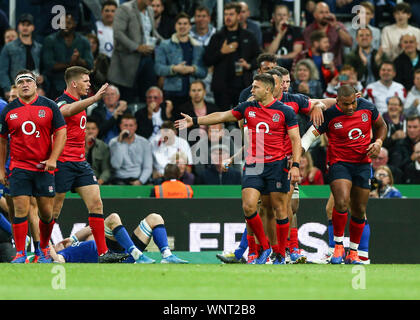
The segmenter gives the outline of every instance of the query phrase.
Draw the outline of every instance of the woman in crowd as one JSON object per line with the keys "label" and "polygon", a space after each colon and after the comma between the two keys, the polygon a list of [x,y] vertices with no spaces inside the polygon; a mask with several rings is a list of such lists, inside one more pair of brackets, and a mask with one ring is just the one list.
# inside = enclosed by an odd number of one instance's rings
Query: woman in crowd
{"label": "woman in crowd", "polygon": [[388,129],[387,136],[383,144],[383,146],[389,150],[394,146],[397,141],[406,137],[406,121],[405,116],[403,113],[404,108],[402,100],[397,96],[393,96],[387,99],[387,103],[388,107],[388,111],[383,114],[383,118],[387,125]]}
{"label": "woman in crowd", "polygon": [[312,98],[322,98],[323,93],[322,88],[321,82],[319,80],[319,74],[317,69],[314,63],[309,59],[304,59],[299,61],[296,65],[295,69],[295,73],[293,76],[295,80],[292,84],[292,92],[304,94]]}
{"label": "woman in crowd", "polygon": [[300,165],[301,185],[323,185],[324,183],[323,175],[321,171],[317,168],[313,166],[313,161],[310,152],[306,152],[301,158]]}
{"label": "woman in crowd", "polygon": [[398,189],[393,186],[394,181],[392,173],[388,166],[379,166],[375,172],[375,176],[377,183],[376,189],[371,192],[370,195],[371,198],[402,198],[402,194]]}

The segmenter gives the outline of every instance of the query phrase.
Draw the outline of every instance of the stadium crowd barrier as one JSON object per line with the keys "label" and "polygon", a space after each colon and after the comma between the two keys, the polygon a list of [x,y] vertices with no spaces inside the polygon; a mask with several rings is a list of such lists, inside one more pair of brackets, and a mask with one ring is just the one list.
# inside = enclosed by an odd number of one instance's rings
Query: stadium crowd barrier
{"label": "stadium crowd barrier", "polygon": [[[221,197],[189,199],[170,199],[130,198],[126,191],[123,197],[118,197],[116,192],[112,198],[104,197],[105,216],[116,211],[121,217],[123,222],[130,234],[147,214],[155,212],[161,214],[164,218],[169,240],[174,250],[196,252],[213,250],[218,251],[234,249],[239,241],[245,226],[240,198],[236,197],[221,198]],[[412,198],[405,199],[370,199],[367,210],[368,220],[371,226],[370,251],[370,258],[373,263],[420,263],[420,251],[415,247],[420,241],[419,227],[420,223],[420,199]],[[328,189],[319,188],[320,192],[310,198],[306,196],[301,198],[298,218],[300,247],[304,249],[310,260],[320,259],[327,252],[328,246],[327,220],[325,211],[325,207],[329,193]],[[65,202],[59,221],[53,232],[53,240],[57,241],[87,224],[87,211],[83,202],[76,198],[69,198]],[[345,238],[345,245],[348,244],[348,238]],[[224,191],[225,197],[230,192]]]}

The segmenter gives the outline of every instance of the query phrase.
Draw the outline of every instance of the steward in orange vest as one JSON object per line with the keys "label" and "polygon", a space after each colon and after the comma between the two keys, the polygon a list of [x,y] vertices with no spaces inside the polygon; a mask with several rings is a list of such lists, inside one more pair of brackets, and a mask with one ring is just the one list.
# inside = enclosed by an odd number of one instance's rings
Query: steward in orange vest
{"label": "steward in orange vest", "polygon": [[164,178],[166,181],[159,185],[155,186],[152,195],[153,197],[153,193],[156,198],[193,198],[193,191],[190,185],[185,184],[177,179],[180,175],[180,172],[178,166],[174,164],[169,164],[165,167]]}

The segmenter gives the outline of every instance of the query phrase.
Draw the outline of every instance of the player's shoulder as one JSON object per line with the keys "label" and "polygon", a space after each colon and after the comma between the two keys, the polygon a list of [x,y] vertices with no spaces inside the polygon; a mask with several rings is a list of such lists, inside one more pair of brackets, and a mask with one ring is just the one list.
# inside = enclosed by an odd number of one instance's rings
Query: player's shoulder
{"label": "player's shoulder", "polygon": [[39,96],[37,102],[36,100],[35,105],[44,106],[52,108],[57,108],[57,103],[49,98],[48,98],[44,96]]}
{"label": "player's shoulder", "polygon": [[64,93],[62,95],[58,97],[55,101],[59,108],[66,104],[69,104],[75,102],[76,100],[68,95]]}
{"label": "player's shoulder", "polygon": [[285,113],[292,112],[294,113],[293,108],[284,103],[285,102],[277,99],[272,105],[271,108],[274,109],[281,111]]}
{"label": "player's shoulder", "polygon": [[237,105],[237,108],[244,109],[251,107],[259,107],[259,105],[257,101],[253,100],[254,101],[246,101],[242,102]]}
{"label": "player's shoulder", "polygon": [[294,93],[284,92],[282,97],[282,101],[288,102],[291,101],[295,101],[301,99],[309,99],[309,97],[303,94],[298,93]]}
{"label": "player's shoulder", "polygon": [[373,103],[368,100],[364,98],[357,98],[357,108],[360,109],[366,109],[371,110],[376,109],[376,107]]}

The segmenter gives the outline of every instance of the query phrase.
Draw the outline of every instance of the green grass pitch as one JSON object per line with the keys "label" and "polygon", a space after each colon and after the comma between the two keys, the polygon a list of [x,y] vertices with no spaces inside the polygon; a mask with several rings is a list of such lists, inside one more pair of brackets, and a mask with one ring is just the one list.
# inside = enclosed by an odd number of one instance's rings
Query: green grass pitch
{"label": "green grass pitch", "polygon": [[[172,300],[237,300],[326,299],[405,299],[420,299],[420,265],[370,265],[364,266],[336,265],[226,265],[218,263],[215,258],[212,262],[183,265],[166,265],[162,264],[146,265],[124,264],[30,264],[24,265],[0,264],[0,300],[33,299],[64,299],[91,300],[101,299]],[[159,262],[158,255],[148,254]],[[213,257],[215,253],[207,253]]]}

